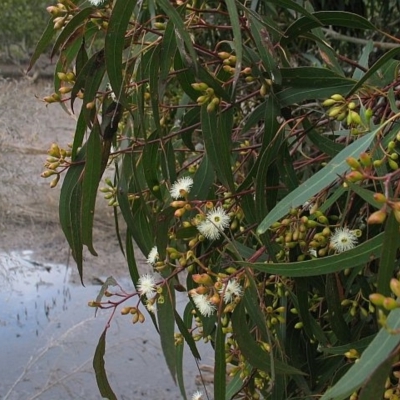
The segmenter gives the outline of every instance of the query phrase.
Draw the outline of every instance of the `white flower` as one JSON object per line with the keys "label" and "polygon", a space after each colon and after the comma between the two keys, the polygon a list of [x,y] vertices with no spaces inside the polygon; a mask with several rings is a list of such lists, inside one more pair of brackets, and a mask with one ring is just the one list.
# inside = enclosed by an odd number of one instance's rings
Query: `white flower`
{"label": "white flower", "polygon": [[138,281],[137,288],[137,289],[141,296],[142,296],[146,295],[149,299],[155,295],[156,291],[156,284],[154,276],[150,274],[145,274],[140,277]]}
{"label": "white flower", "polygon": [[233,301],[235,297],[240,297],[242,294],[242,288],[236,279],[232,279],[227,282],[227,283],[223,288],[219,290],[219,293],[222,294],[224,299],[225,303],[229,303]]}
{"label": "white flower", "polygon": [[220,236],[222,231],[229,226],[230,218],[222,207],[217,207],[209,211],[206,216],[206,220],[202,221],[197,227],[200,233],[208,239],[213,240],[217,240]]}
{"label": "white flower", "polygon": [[101,2],[102,4],[104,0],[89,0],[89,1],[93,6],[97,6],[101,4]]}
{"label": "white flower", "polygon": [[148,255],[147,262],[148,264],[153,265],[156,263],[159,258],[158,250],[156,246],[154,246],[151,250]]}
{"label": "white flower", "polygon": [[191,295],[196,307],[203,316],[207,317],[212,315],[216,309],[216,308],[208,299],[205,295],[195,293]]}
{"label": "white flower", "polygon": [[330,247],[337,251],[336,252],[340,253],[344,252],[353,248],[357,245],[358,240],[356,234],[352,231],[345,227],[343,228],[336,228],[335,232],[332,236],[330,240]]}
{"label": "white flower", "polygon": [[203,393],[200,391],[196,391],[192,396],[192,400],[202,400],[203,398]]}
{"label": "white flower", "polygon": [[170,190],[171,197],[175,199],[179,199],[180,198],[185,197],[185,195],[189,193],[193,185],[193,179],[189,177],[183,177],[179,179],[172,185],[172,186]]}

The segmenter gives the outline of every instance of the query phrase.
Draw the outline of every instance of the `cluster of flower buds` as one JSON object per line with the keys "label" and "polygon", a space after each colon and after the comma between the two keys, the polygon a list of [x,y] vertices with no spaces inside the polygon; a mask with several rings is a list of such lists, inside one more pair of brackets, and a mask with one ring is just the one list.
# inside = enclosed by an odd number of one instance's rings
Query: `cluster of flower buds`
{"label": "cluster of flower buds", "polygon": [[53,143],[48,151],[48,156],[44,165],[46,169],[41,175],[41,177],[46,178],[55,175],[55,176],[51,182],[49,187],[54,188],[58,183],[60,178],[60,174],[59,167],[64,169],[70,165],[69,159],[71,156],[71,149],[65,149],[61,148],[55,143]]}
{"label": "cluster of flower buds", "polygon": [[400,282],[397,278],[392,278],[390,282],[390,288],[392,292],[398,299],[391,297],[387,297],[379,293],[372,293],[369,297],[370,302],[376,306],[381,307],[386,310],[390,311],[400,307],[400,300],[399,302],[400,294]]}
{"label": "cluster of flower buds", "polygon": [[69,13],[68,4],[64,4],[60,2],[53,6],[51,6],[47,7],[47,11],[53,16],[54,29],[59,30],[63,28],[72,18],[72,14]]}
{"label": "cluster of flower buds", "polygon": [[74,83],[75,83],[76,78],[75,73],[71,71],[66,73],[62,72],[58,72],[57,75],[60,80],[63,84],[64,85],[60,87],[58,91],[62,95],[69,93],[72,89]]}
{"label": "cluster of flower buds", "polygon": [[105,182],[107,186],[99,188],[100,192],[105,193],[104,198],[108,201],[108,205],[111,207],[116,207],[118,206],[117,195],[117,189],[109,178],[105,178]]}
{"label": "cluster of flower buds", "polygon": [[361,118],[357,111],[354,110],[359,106],[353,101],[347,101],[342,95],[338,94],[334,94],[329,98],[322,103],[324,107],[330,107],[326,114],[330,117],[339,121],[346,121],[347,125],[350,126],[356,127],[362,124]]}
{"label": "cluster of flower buds", "polygon": [[219,52],[218,55],[221,60],[223,60],[223,70],[228,73],[232,75],[235,73],[235,68],[237,60],[236,56],[230,53],[226,52],[222,51],[224,52]]}
{"label": "cluster of flower buds", "polygon": [[130,306],[126,306],[121,309],[121,315],[129,315],[127,314],[133,315],[132,319],[132,323],[134,324],[138,323],[136,322],[142,323],[145,321],[145,317],[143,313],[136,307]]}
{"label": "cluster of flower buds", "polygon": [[199,82],[201,83],[194,83],[191,85],[195,90],[204,93],[198,97],[197,100],[198,105],[203,105],[207,104],[207,111],[210,112],[214,111],[219,105],[220,103],[220,99],[215,95],[214,90],[205,83],[203,82]]}

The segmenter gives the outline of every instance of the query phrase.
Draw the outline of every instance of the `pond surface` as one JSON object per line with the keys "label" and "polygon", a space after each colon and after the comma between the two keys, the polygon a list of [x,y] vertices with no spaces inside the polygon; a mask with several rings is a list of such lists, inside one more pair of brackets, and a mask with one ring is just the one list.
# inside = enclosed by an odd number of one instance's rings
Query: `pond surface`
{"label": "pond surface", "polygon": [[[98,391],[92,366],[92,360],[98,340],[110,315],[110,310],[101,310],[95,318],[93,308],[86,306],[89,300],[95,299],[100,289],[101,285],[79,286],[70,283],[70,270],[62,265],[36,263],[32,251],[0,253],[0,341],[2,361],[0,365],[0,396],[1,400],[66,399],[102,399]],[[118,399],[182,399],[179,390],[175,385],[166,366],[159,343],[159,338],[150,320],[142,324],[132,324],[130,317],[116,313],[107,335],[105,362],[109,380]],[[200,371],[189,353],[184,357],[185,382],[189,399],[194,391],[201,388],[198,377]],[[199,349],[204,355],[201,364],[213,365],[210,350],[199,343]],[[127,279],[117,280],[127,291],[133,286]]]}

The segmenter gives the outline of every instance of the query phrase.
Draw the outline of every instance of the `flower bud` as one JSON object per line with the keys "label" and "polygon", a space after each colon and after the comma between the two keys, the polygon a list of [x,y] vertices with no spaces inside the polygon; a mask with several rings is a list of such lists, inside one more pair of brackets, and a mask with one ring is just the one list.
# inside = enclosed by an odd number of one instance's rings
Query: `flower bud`
{"label": "flower bud", "polygon": [[190,85],[197,91],[206,91],[204,90],[208,89],[208,85],[206,83],[202,82],[200,83],[194,83]]}
{"label": "flower bud", "polygon": [[331,96],[331,100],[332,99],[338,102],[341,101],[339,102],[344,102],[345,100],[345,99],[342,95],[338,94],[335,94]]}
{"label": "flower bud", "polygon": [[365,167],[370,167],[372,164],[372,160],[371,155],[365,152],[361,152],[360,157],[359,156],[361,164]]}
{"label": "flower bud", "polygon": [[390,297],[386,297],[383,302],[383,307],[387,310],[393,310],[400,307],[399,303],[394,299]]}
{"label": "flower bud", "polygon": [[328,112],[328,116],[332,118],[334,118],[338,116],[342,111],[342,106],[334,106],[336,107],[332,107]]}
{"label": "flower bud", "polygon": [[346,179],[353,183],[356,182],[360,181],[364,179],[364,175],[358,171],[353,171],[346,175]]}
{"label": "flower bud", "polygon": [[219,52],[218,54],[219,58],[224,59],[222,60],[228,59],[231,55],[230,53],[226,52]]}
{"label": "flower bud", "polygon": [[329,107],[335,104],[337,102],[333,99],[329,98],[330,99],[327,99],[321,104],[325,107]]}
{"label": "flower bud", "polygon": [[369,216],[367,222],[367,224],[382,224],[385,220],[387,216],[387,215],[386,211],[382,210],[383,209],[376,211]]}
{"label": "flower bud", "polygon": [[398,279],[392,278],[390,282],[390,287],[391,291],[395,294],[396,297],[400,297],[400,281]]}
{"label": "flower bud", "polygon": [[193,274],[192,277],[193,281],[197,283],[198,284],[203,284],[209,286],[213,285],[214,283],[212,279],[208,274],[204,273],[202,274]]}
{"label": "flower bud", "polygon": [[346,162],[349,166],[355,170],[357,170],[361,169],[361,166],[358,160],[353,157],[348,157],[347,159],[346,157]]}
{"label": "flower bud", "polygon": [[385,298],[386,297],[381,294],[377,293],[373,293],[369,295],[369,298],[370,302],[376,306],[382,306],[385,299]]}

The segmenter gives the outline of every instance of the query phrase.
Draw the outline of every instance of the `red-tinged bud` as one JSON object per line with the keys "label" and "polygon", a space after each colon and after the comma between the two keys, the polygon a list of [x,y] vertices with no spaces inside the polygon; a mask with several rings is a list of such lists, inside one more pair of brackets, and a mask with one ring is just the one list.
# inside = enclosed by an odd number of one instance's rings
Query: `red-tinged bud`
{"label": "red-tinged bud", "polygon": [[374,193],[373,197],[375,201],[379,202],[380,203],[386,203],[387,199],[385,195],[381,193]]}
{"label": "red-tinged bud", "polygon": [[361,165],[358,160],[353,157],[348,157],[347,159],[346,157],[346,162],[349,166],[355,170],[359,170],[361,169]]}
{"label": "red-tinged bud", "polygon": [[204,273],[202,274],[193,274],[192,277],[193,281],[197,283],[197,284],[201,284],[209,286],[212,286],[214,283],[212,279],[208,274]]}
{"label": "red-tinged bud", "polygon": [[346,179],[350,181],[351,182],[355,183],[356,182],[361,181],[364,179],[364,175],[361,172],[357,171],[351,171],[350,173],[346,175]]}
{"label": "red-tinged bud", "polygon": [[361,164],[365,167],[370,167],[372,164],[372,159],[369,153],[364,152],[360,154],[360,160]]}
{"label": "red-tinged bud", "polygon": [[171,207],[175,208],[179,208],[183,207],[188,203],[185,201],[178,200],[176,201],[171,202]]}
{"label": "red-tinged bud", "polygon": [[396,297],[400,297],[400,281],[398,279],[392,278],[390,282],[390,287],[391,291],[395,294]]}
{"label": "red-tinged bud", "polygon": [[387,215],[386,211],[382,210],[378,210],[370,215],[368,218],[367,223],[370,224],[382,224],[386,219]]}
{"label": "red-tinged bud", "polygon": [[376,306],[382,306],[385,299],[385,298],[386,297],[381,294],[377,293],[373,293],[369,295],[369,298],[370,302]]}
{"label": "red-tinged bud", "polygon": [[383,302],[383,307],[387,310],[393,310],[400,307],[399,303],[394,299],[390,297],[386,297]]}

